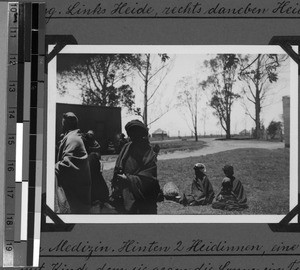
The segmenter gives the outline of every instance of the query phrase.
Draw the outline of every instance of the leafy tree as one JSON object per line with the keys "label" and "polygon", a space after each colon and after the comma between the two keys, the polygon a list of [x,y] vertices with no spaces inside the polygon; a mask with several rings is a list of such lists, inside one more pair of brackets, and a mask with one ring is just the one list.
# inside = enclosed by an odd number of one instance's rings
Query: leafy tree
{"label": "leafy tree", "polygon": [[58,80],[57,85],[59,93],[62,95],[66,94],[72,91],[72,84],[75,84],[81,91],[82,104],[90,105],[109,106],[124,106],[131,110],[135,110],[134,105],[134,93],[132,87],[127,82],[127,78],[132,75],[132,68],[138,64],[140,60],[140,56],[131,54],[102,54],[94,55],[86,54],[84,55],[76,56],[77,62],[73,60],[72,65],[65,69],[58,72]]}
{"label": "leafy tree", "polygon": [[143,112],[139,111],[135,112],[141,116],[146,126],[150,125],[159,119],[165,114],[169,111],[168,107],[162,112],[149,121],[148,112],[149,106],[155,103],[154,99],[159,90],[161,85],[168,74],[170,70],[172,61],[170,61],[170,57],[166,54],[156,54],[158,55],[147,53],[149,54],[144,54],[140,55],[139,61],[136,61],[136,66],[135,66],[138,71],[138,73],[143,82],[143,88],[142,90],[144,103],[143,106]]}
{"label": "leafy tree", "polygon": [[278,69],[288,57],[284,55],[270,54],[259,54],[257,55],[248,55],[240,61],[242,67],[239,75],[239,79],[244,82],[246,86],[242,92],[245,98],[253,104],[254,108],[254,113],[251,114],[248,108],[246,106],[246,112],[255,123],[255,127],[254,138],[260,138],[261,134],[261,112],[267,98],[272,92],[271,84],[278,82]]}
{"label": "leafy tree", "polygon": [[212,96],[210,102],[210,106],[214,109],[214,113],[218,118],[222,128],[226,133],[226,137],[228,140],[231,136],[231,116],[232,106],[235,100],[240,99],[240,95],[234,92],[233,87],[236,80],[238,74],[239,60],[236,54],[219,54],[213,58],[209,60],[204,61],[205,68],[208,68],[211,73],[201,84],[204,90],[211,90]]}
{"label": "leafy tree", "polygon": [[[202,90],[200,86],[197,82],[194,77],[190,76],[187,76],[182,78],[182,79],[178,81],[176,87],[179,88],[177,99],[180,103],[178,104],[181,108],[183,107],[187,109],[188,111],[189,117],[189,121],[186,121],[193,134],[195,138],[195,141],[198,141],[198,123],[199,103],[201,98],[201,94],[198,90]],[[191,122],[192,125],[188,124]]]}
{"label": "leafy tree", "polygon": [[278,121],[271,121],[267,129],[268,134],[271,136],[271,139],[274,139],[276,135],[281,134],[282,130],[282,122]]}

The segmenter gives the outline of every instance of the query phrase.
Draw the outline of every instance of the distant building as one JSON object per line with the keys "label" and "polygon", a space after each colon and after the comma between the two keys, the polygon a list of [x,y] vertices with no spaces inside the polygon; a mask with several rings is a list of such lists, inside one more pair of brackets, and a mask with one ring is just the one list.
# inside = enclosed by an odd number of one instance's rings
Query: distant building
{"label": "distant building", "polygon": [[167,132],[161,129],[158,129],[152,133],[152,138],[154,139],[161,140],[165,140],[163,139],[168,138],[168,136]]}
{"label": "distant building", "polygon": [[284,133],[284,138],[285,146],[288,147],[290,146],[290,97],[288,96],[283,96],[282,100],[283,102],[283,115]]}
{"label": "distant building", "polygon": [[239,135],[244,136],[250,136],[251,135],[250,131],[249,131],[245,129],[243,130],[239,133]]}

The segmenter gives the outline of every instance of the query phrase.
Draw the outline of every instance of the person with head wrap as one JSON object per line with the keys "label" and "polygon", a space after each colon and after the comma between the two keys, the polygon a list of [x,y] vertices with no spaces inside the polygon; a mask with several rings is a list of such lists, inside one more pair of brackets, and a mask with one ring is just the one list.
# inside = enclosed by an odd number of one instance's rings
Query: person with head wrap
{"label": "person with head wrap", "polygon": [[126,138],[125,139],[125,134],[121,133],[122,134],[118,134],[117,139],[116,153],[119,154],[126,143],[128,142]]}
{"label": "person with head wrap", "polygon": [[234,177],[234,170],[233,166],[229,165],[225,165],[223,168],[223,171],[226,177],[222,180],[222,186],[220,191],[215,198],[215,199],[212,204],[212,207],[216,209],[229,210],[240,210],[244,209],[248,207],[246,203],[247,201],[246,195],[242,184],[239,180]]}
{"label": "person with head wrap", "polygon": [[111,182],[112,188],[112,196],[111,194],[112,203],[116,208],[119,213],[128,214],[157,214],[157,200],[160,188],[157,178],[157,174],[156,155],[149,143],[148,136],[148,129],[140,120],[133,120],[126,124],[125,129],[131,141],[124,145],[117,159],[114,171],[114,175]]}
{"label": "person with head wrap", "polygon": [[193,180],[191,188],[191,193],[187,195],[183,193],[182,197],[179,202],[185,205],[191,205],[189,206],[200,205],[204,205],[211,204],[213,200],[214,196],[214,193],[213,188],[206,174],[206,168],[204,164],[202,163],[196,163],[194,166],[195,177]]}
{"label": "person with head wrap", "polygon": [[93,206],[97,205],[101,205],[109,200],[109,190],[107,185],[102,174],[101,163],[100,145],[95,138],[94,130],[90,130],[84,134],[83,138],[84,144],[88,154],[88,159],[90,168],[91,178],[91,201]]}
{"label": "person with head wrap", "polygon": [[93,153],[91,152],[98,153],[100,156],[100,145],[95,138],[95,135],[93,130],[90,130],[86,133],[85,133],[83,138],[84,144],[88,154]]}
{"label": "person with head wrap", "polygon": [[78,120],[75,114],[71,112],[63,114],[62,125],[64,137],[63,135],[58,149],[57,162],[55,166],[55,172],[58,186],[62,187],[71,209],[71,213],[89,213],[91,205],[91,182],[90,169],[88,159],[88,155],[83,142],[80,130],[78,128]]}

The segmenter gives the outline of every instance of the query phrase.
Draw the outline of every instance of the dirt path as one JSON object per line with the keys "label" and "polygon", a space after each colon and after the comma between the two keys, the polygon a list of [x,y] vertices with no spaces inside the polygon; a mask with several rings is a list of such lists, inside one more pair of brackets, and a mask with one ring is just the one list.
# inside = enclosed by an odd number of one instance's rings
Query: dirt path
{"label": "dirt path", "polygon": [[[159,155],[158,158],[160,160],[174,159],[191,157],[200,156],[231,150],[242,148],[253,148],[274,149],[283,148],[285,143],[279,142],[272,142],[260,141],[232,140],[226,141],[216,140],[212,138],[205,138],[200,140],[203,141],[207,144],[204,148],[198,150],[192,151],[176,151],[172,153],[168,153]],[[114,167],[115,163],[115,160],[113,161],[104,162],[104,170],[108,170]]]}
{"label": "dirt path", "polygon": [[255,141],[250,141],[236,140],[226,141],[216,140],[208,138],[200,139],[208,144],[203,148],[198,150],[187,152],[189,151],[176,151],[172,153],[162,154],[164,155],[159,156],[159,160],[182,158],[199,156],[221,152],[231,150],[242,148],[254,148],[273,149],[284,148],[284,143],[277,142]]}

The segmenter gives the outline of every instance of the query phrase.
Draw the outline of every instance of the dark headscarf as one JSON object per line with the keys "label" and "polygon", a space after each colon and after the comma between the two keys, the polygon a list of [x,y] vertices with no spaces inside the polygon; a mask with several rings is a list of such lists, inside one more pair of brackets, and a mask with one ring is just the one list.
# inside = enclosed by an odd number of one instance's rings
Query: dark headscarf
{"label": "dark headscarf", "polygon": [[233,166],[229,165],[225,165],[223,168],[224,173],[227,175],[233,176],[232,175],[234,174],[234,170]]}
{"label": "dark headscarf", "polygon": [[78,119],[76,115],[72,112],[68,112],[63,114],[64,124],[64,128],[66,131],[73,130],[77,129],[78,125]]}
{"label": "dark headscarf", "polygon": [[138,134],[142,137],[144,137],[148,136],[148,129],[144,123],[139,120],[132,120],[126,124],[125,129],[129,137],[131,137]]}

